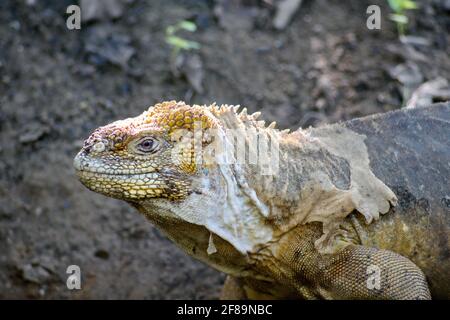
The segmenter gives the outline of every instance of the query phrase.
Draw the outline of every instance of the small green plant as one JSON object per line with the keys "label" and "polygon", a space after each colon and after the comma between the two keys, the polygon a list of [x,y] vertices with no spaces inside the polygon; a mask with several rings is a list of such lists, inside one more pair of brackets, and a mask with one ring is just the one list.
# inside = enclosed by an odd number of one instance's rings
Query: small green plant
{"label": "small green plant", "polygon": [[200,44],[197,42],[188,40],[176,35],[177,31],[184,30],[190,32],[194,32],[197,30],[197,26],[192,21],[183,20],[174,25],[168,26],[165,33],[165,39],[166,43],[172,47],[172,55],[176,56],[183,50],[191,50],[196,49],[194,50],[200,49]]}
{"label": "small green plant", "polygon": [[406,10],[417,9],[417,3],[413,0],[388,0],[388,3],[394,13],[390,14],[390,19],[396,23],[399,35],[404,35],[405,33],[406,27],[408,23],[408,18],[406,15]]}

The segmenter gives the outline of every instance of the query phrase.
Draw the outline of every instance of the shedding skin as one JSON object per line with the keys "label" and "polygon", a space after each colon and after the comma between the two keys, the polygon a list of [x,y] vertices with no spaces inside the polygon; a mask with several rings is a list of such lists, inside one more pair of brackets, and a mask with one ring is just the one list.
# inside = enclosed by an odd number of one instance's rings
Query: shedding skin
{"label": "shedding skin", "polygon": [[[232,277],[225,284],[223,298],[380,299],[424,299],[449,297],[448,213],[441,200],[449,190],[442,188],[432,194],[424,194],[409,183],[410,173],[394,181],[385,170],[395,166],[391,153],[379,157],[382,153],[378,142],[406,138],[410,132],[392,132],[389,121],[415,119],[417,125],[425,126],[438,118],[443,131],[448,131],[445,115],[450,113],[449,104],[432,106],[423,110],[404,110],[378,117],[370,117],[353,122],[293,132],[281,131],[257,119],[261,113],[249,115],[244,108],[240,113],[237,106],[189,106],[182,102],[170,101],[157,104],[138,116],[109,124],[94,130],[73,162],[79,179],[87,188],[104,195],[126,201],[136,208],[187,253]],[[426,198],[429,204],[425,214],[400,191],[400,186],[414,191],[414,196]],[[448,151],[434,152],[427,165],[433,168],[447,156]],[[433,147],[449,150],[450,131],[447,137],[443,136]],[[239,144],[239,140],[247,153],[241,159],[238,152],[229,152]],[[417,152],[410,160],[412,166],[421,163],[423,155]],[[374,269],[379,282],[371,278]],[[419,167],[414,174],[420,176],[422,172]],[[441,167],[443,176],[450,171]],[[374,280],[375,288],[367,283]]]}

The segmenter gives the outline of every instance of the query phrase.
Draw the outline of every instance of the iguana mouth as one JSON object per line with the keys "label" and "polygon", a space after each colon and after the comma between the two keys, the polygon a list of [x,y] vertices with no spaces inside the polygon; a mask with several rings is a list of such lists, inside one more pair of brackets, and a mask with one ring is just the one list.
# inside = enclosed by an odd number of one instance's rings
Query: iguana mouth
{"label": "iguana mouth", "polygon": [[137,179],[141,178],[154,179],[158,178],[160,175],[157,173],[151,172],[145,173],[130,173],[120,172],[118,173],[104,172],[85,170],[80,170],[76,169],[76,173],[80,178],[84,178],[105,177],[113,178],[116,177],[126,177],[128,178],[133,177]]}
{"label": "iguana mouth", "polygon": [[87,156],[83,152],[79,152],[74,159],[73,164],[78,176],[82,175],[97,174],[103,176],[133,176],[146,175],[154,173],[156,179],[157,175],[154,168],[150,166],[146,167],[138,168],[128,168],[121,166],[115,166],[110,163],[105,163],[105,161],[101,159],[92,158]]}
{"label": "iguana mouth", "polygon": [[102,194],[119,199],[128,200],[134,200],[145,199],[149,197],[157,197],[162,196],[166,188],[165,184],[159,173],[140,173],[136,174],[118,173],[102,173],[84,170],[76,170],[76,173],[81,183],[89,189]]}
{"label": "iguana mouth", "polygon": [[107,154],[101,157],[92,157],[82,149],[75,157],[73,163],[76,173],[81,183],[89,189],[107,196],[128,201],[134,201],[152,198],[169,198],[174,200],[183,198],[189,194],[189,189],[190,183],[169,169],[161,168],[157,169],[150,164],[143,161],[128,159],[119,163],[115,157]]}

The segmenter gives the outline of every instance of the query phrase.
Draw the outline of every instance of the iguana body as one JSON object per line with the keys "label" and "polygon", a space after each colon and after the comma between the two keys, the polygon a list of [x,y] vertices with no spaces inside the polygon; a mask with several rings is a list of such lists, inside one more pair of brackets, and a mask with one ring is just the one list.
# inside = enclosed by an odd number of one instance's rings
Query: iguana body
{"label": "iguana body", "polygon": [[[171,101],[156,105],[138,117],[116,122],[95,130],[73,162],[81,181],[94,191],[129,202],[189,254],[230,275],[224,289],[223,298],[425,299],[434,298],[450,298],[449,222],[450,211],[450,104],[443,104],[417,109],[407,109],[328,126],[289,133],[266,126],[244,110],[238,114],[235,107],[189,106]],[[240,158],[239,152],[227,154],[239,138],[245,142],[245,156]]]}

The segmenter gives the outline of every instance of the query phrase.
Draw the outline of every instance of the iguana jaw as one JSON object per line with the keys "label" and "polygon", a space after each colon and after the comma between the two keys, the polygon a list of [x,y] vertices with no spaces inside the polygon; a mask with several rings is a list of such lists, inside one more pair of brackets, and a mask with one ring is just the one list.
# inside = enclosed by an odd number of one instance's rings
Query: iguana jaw
{"label": "iguana jaw", "polygon": [[[136,200],[143,199],[149,196],[156,196],[161,194],[163,190],[153,183],[162,179],[159,174],[155,173],[128,174],[122,173],[117,174],[82,170],[76,170],[76,173],[80,181],[84,185],[89,189],[95,192],[118,199],[131,201],[132,200]],[[124,188],[123,186],[131,181],[135,182],[139,188]]]}

